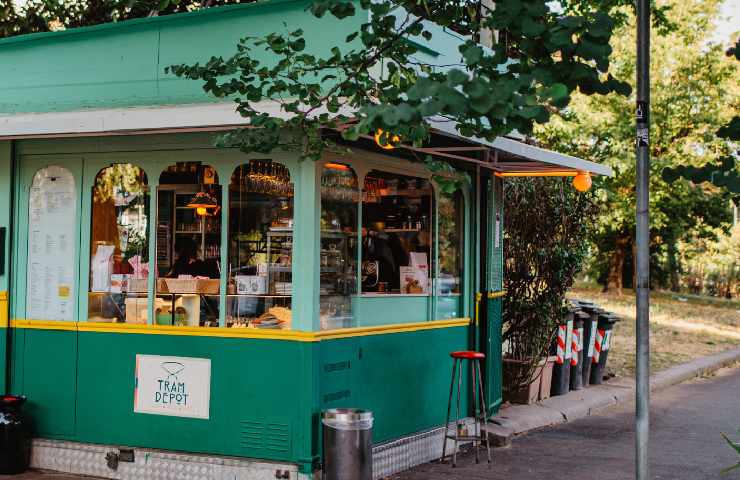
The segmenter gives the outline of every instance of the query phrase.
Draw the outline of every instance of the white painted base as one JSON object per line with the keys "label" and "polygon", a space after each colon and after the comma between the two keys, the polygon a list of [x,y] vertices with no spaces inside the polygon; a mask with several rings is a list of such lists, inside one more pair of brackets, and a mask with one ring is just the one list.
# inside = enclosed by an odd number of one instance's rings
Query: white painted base
{"label": "white painted base", "polygon": [[[288,478],[292,480],[321,480],[321,471],[311,475],[299,473],[296,465],[243,458],[194,454],[154,449],[134,448],[134,462],[119,462],[116,470],[107,467],[106,455],[110,452],[117,453],[121,447],[44,439],[34,439],[31,463],[33,468],[119,480],[273,480],[277,478]],[[373,447],[373,478],[378,480],[440,458],[442,451],[444,428],[438,428],[382,444]],[[473,420],[468,417],[464,422],[472,432]],[[452,453],[452,441],[448,440],[447,452]]]}

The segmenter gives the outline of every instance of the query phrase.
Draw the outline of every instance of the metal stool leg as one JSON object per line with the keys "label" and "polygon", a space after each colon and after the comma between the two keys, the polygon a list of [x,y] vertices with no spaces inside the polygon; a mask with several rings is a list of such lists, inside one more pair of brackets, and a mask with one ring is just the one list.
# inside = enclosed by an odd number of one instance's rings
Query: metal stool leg
{"label": "metal stool leg", "polygon": [[448,439],[450,418],[452,402],[453,391],[454,389],[455,377],[457,365],[457,359],[453,359],[453,366],[450,389],[448,400],[448,404],[446,420],[445,425],[445,432],[443,442],[443,447],[442,456],[440,460],[441,463],[444,463],[446,455],[446,447]]}
{"label": "metal stool leg", "polygon": [[463,363],[460,359],[460,364],[458,372],[458,378],[457,399],[456,410],[455,433],[454,443],[453,458],[453,467],[456,467],[456,457],[458,449],[460,426],[460,403],[462,386],[463,372],[462,374],[463,367]]}
{"label": "metal stool leg", "polygon": [[475,453],[475,461],[477,465],[479,462],[480,433],[479,422],[479,417],[478,413],[479,407],[479,401],[477,393],[478,390],[476,376],[476,369],[475,367],[478,362],[477,360],[473,360],[470,365],[471,381],[471,387],[473,395],[472,397],[474,420],[474,427],[473,446]]}
{"label": "metal stool leg", "polygon": [[478,381],[478,385],[480,390],[482,410],[483,410],[483,429],[486,435],[485,440],[487,453],[487,457],[488,463],[490,468],[492,462],[490,448],[490,441],[488,436],[487,427],[487,412],[484,394],[482,384],[482,377],[481,373],[480,362],[476,362],[477,370]]}

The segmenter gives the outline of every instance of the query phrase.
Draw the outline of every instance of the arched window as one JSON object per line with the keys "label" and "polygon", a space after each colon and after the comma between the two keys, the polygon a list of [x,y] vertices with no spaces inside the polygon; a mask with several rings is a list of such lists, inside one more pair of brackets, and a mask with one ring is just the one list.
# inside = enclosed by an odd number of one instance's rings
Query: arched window
{"label": "arched window", "polygon": [[104,322],[147,323],[147,280],[149,272],[149,227],[148,223],[149,193],[146,175],[141,168],[131,164],[114,164],[99,171],[92,186],[90,283],[88,305],[89,322]]}
{"label": "arched window", "polygon": [[292,313],[293,213],[293,187],[288,169],[282,164],[268,160],[253,160],[236,168],[232,175],[229,187],[229,255],[226,323],[228,327],[291,328]]}
{"label": "arched window", "polygon": [[352,307],[352,297],[357,291],[357,239],[359,196],[358,179],[353,169],[341,163],[331,162],[324,165],[321,178],[321,231],[320,260],[320,320],[322,329],[329,329],[351,327],[355,325]]}
{"label": "arched window", "polygon": [[157,276],[155,312],[155,323],[162,325],[191,326],[218,326],[219,314],[221,239],[221,204],[222,194],[215,168],[198,162],[182,162],[168,167],[160,176],[157,198],[157,237],[156,260]]}
{"label": "arched window", "polygon": [[27,273],[26,296],[26,317],[30,319],[57,320],[74,320],[75,290],[75,269],[77,238],[76,203],[77,194],[73,174],[65,168],[58,166],[48,166],[37,171],[33,178],[29,199]]}

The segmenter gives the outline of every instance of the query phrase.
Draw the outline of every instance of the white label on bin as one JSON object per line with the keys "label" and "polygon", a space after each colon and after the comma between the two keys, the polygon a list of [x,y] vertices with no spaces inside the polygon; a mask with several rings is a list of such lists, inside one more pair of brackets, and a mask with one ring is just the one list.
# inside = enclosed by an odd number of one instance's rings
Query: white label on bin
{"label": "white label on bin", "polygon": [[136,354],[136,373],[134,393],[134,412],[141,413],[207,419],[209,418],[211,372],[211,359],[184,357],[172,357]]}
{"label": "white label on bin", "polygon": [[595,335],[596,335],[597,327],[597,321],[592,321],[591,324],[589,343],[588,353],[588,357],[593,357],[594,353]]}
{"label": "white label on bin", "polygon": [[573,326],[573,322],[569,321],[567,324],[566,342],[565,347],[565,358],[569,360],[572,356],[572,342]]}
{"label": "white label on bin", "polygon": [[577,331],[578,335],[577,336],[578,346],[577,344],[577,349],[579,352],[583,350],[583,328],[578,328]]}
{"label": "white label on bin", "polygon": [[609,350],[610,346],[610,339],[612,331],[610,330],[606,331],[604,339],[602,346],[602,352],[607,351]]}

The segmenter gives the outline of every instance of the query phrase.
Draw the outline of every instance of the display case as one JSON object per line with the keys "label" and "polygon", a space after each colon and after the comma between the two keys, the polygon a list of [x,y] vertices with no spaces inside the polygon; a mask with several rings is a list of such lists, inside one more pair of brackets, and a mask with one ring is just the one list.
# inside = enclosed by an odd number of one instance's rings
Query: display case
{"label": "display case", "polygon": [[329,162],[324,165],[321,178],[321,225],[319,261],[320,299],[320,324],[322,330],[355,326],[352,298],[356,295],[357,290],[358,202],[359,198],[358,179],[353,169],[343,163]]}
{"label": "display case", "polygon": [[293,194],[288,171],[284,166],[273,162],[259,160],[237,167],[231,178],[229,204],[230,219],[229,228],[229,267],[227,299],[226,326],[234,328],[249,328],[282,329],[291,327],[292,313],[291,309],[293,289],[292,267],[293,251]]}

